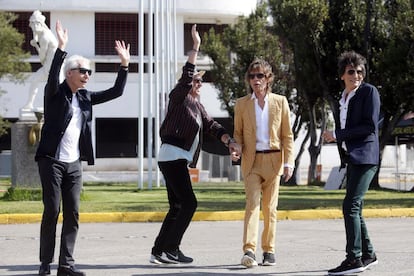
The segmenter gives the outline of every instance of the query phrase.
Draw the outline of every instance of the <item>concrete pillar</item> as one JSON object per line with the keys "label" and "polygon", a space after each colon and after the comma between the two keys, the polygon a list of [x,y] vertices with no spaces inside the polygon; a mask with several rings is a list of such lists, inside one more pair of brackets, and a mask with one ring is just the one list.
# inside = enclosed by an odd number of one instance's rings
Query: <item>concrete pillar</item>
{"label": "concrete pillar", "polygon": [[29,139],[29,133],[32,126],[39,124],[35,121],[18,121],[12,125],[11,130],[12,169],[12,186],[15,187],[23,186],[26,187],[41,187],[37,164],[34,159],[34,158],[38,144],[38,141],[33,145],[30,144]]}

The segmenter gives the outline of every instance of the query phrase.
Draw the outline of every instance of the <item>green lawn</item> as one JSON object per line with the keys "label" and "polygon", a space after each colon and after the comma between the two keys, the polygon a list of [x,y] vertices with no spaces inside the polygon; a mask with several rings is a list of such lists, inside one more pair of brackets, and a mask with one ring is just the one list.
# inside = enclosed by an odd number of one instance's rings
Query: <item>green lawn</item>
{"label": "green lawn", "polygon": [[[111,184],[105,183],[85,183],[81,205],[81,212],[129,212],[152,211],[168,211],[168,205],[165,187],[148,190],[138,190],[136,183],[123,184],[115,183]],[[327,191],[318,186],[283,186],[280,190],[279,205],[278,210],[325,209],[340,209],[345,190]],[[198,201],[198,211],[221,211],[244,210],[244,192],[243,183],[227,182],[225,183],[197,183],[193,185]],[[370,190],[366,197],[365,208],[414,208],[414,192],[400,192],[389,190]],[[31,191],[35,196],[36,200],[9,201],[4,198],[5,191],[11,186],[8,180],[0,180],[0,214],[25,213],[42,213],[42,204],[40,200],[40,188]]]}

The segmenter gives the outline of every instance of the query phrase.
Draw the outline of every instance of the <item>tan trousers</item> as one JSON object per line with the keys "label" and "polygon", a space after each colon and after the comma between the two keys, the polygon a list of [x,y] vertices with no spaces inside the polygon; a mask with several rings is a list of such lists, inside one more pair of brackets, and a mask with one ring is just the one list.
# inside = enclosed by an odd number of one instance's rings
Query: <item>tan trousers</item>
{"label": "tan trousers", "polygon": [[261,238],[261,243],[263,252],[275,253],[275,247],[278,197],[279,189],[280,177],[274,169],[271,158],[271,153],[264,154],[258,153],[255,158],[254,164],[250,174],[244,179],[246,200],[244,224],[243,247],[243,252],[249,250],[255,253],[257,245],[260,214],[260,203],[262,197],[262,209],[264,226]]}

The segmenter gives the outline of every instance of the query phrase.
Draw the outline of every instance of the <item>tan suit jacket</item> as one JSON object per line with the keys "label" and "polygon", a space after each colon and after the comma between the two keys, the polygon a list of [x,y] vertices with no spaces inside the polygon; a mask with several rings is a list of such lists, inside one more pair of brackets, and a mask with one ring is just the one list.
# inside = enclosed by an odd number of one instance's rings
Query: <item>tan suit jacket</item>
{"label": "tan suit jacket", "polygon": [[[290,122],[290,111],[286,97],[271,93],[268,96],[269,113],[270,149],[280,150],[282,152],[276,153],[272,153],[272,164],[274,169],[279,175],[283,175],[283,164],[288,164],[294,167],[294,148],[293,135]],[[234,137],[239,144],[242,145],[242,156],[241,165],[242,173],[244,178],[250,173],[255,159],[256,151],[256,121],[254,100],[250,94],[237,100],[235,107],[234,132]]]}

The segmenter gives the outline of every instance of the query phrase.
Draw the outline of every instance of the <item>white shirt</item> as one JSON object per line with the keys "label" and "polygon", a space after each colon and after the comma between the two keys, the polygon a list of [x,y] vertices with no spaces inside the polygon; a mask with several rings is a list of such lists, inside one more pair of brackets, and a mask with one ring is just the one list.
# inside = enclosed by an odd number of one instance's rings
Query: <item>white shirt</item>
{"label": "white shirt", "polygon": [[[346,94],[345,89],[342,93],[342,96],[340,100],[339,99],[340,108],[339,106],[340,112],[340,128],[343,129],[345,128],[346,124],[347,115],[349,102],[351,98],[355,95],[355,93],[358,88],[357,86],[357,88],[349,92],[348,95]],[[342,144],[342,146],[346,151],[346,146],[344,141]]]}
{"label": "white shirt", "polygon": [[[255,93],[252,93],[252,99],[254,99],[255,103],[256,128],[256,150],[270,150],[270,143],[269,120],[269,112],[268,97],[268,93],[264,98],[265,103],[263,109],[259,106],[257,96],[256,98]],[[294,168],[289,164],[285,163],[283,167]]]}
{"label": "white shirt", "polygon": [[270,148],[269,122],[269,114],[268,97],[267,93],[264,99],[264,105],[263,109],[259,106],[257,96],[256,98],[255,93],[252,93],[252,99],[254,99],[255,105],[256,128],[256,150],[269,150]]}
{"label": "white shirt", "polygon": [[65,162],[70,163],[75,161],[80,158],[79,142],[82,124],[82,114],[79,105],[78,99],[76,94],[73,94],[71,106],[73,111],[73,115],[65,132],[60,143],[60,149],[59,160]]}

